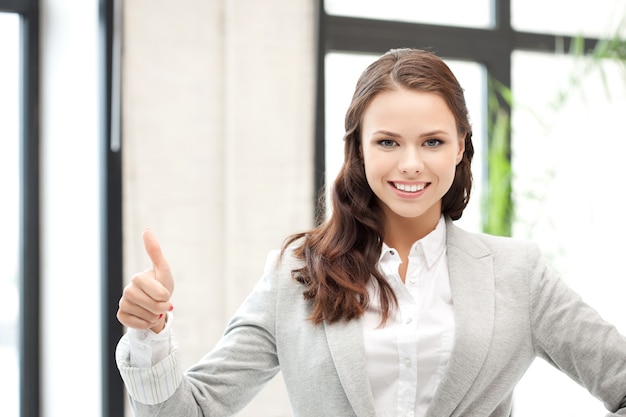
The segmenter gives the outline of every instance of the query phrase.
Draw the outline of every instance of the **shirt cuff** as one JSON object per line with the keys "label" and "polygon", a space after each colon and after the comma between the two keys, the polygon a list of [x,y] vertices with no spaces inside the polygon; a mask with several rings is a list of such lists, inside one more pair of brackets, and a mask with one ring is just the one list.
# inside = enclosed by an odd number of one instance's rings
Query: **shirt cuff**
{"label": "shirt cuff", "polygon": [[[138,402],[150,405],[158,404],[163,402],[173,395],[181,383],[183,376],[180,354],[173,338],[166,337],[169,354],[155,364],[148,367],[136,367],[131,364],[131,344],[135,342],[130,339],[135,336],[141,336],[141,334],[132,335],[131,328],[120,340],[116,350],[116,361],[121,376],[125,384],[129,396]],[[144,340],[156,337],[157,340],[163,338],[164,330],[157,334],[150,331]],[[168,326],[171,322],[168,317]]]}
{"label": "shirt cuff", "polygon": [[127,333],[129,340],[130,365],[133,367],[144,368],[148,368],[156,364],[168,356],[171,350],[170,342],[172,333],[173,313],[168,312],[166,322],[164,327],[158,334],[149,329],[144,330],[128,328]]}

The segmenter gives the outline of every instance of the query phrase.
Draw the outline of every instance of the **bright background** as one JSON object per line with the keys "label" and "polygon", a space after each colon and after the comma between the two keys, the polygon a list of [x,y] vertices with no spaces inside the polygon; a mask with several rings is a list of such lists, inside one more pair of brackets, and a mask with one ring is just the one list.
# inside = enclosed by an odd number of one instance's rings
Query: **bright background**
{"label": "bright background", "polygon": [[[194,2],[134,0],[126,2],[124,130],[125,162],[125,259],[128,275],[147,265],[138,238],[144,226],[155,227],[178,273],[177,329],[186,364],[192,363],[215,342],[229,316],[250,289],[261,270],[264,254],[281,243],[282,237],[311,225],[314,70],[314,0],[285,0],[272,5],[229,1]],[[626,79],[622,70],[610,65],[588,75],[580,88],[572,89],[568,77],[584,65],[584,60],[518,51],[513,56],[512,88],[517,105],[513,114],[514,236],[536,240],[542,247],[551,265],[591,304],[626,334],[626,316],[622,300],[626,287],[619,237],[626,234],[626,219],[621,214],[621,183],[626,142],[622,121],[626,108]],[[101,165],[99,150],[98,1],[42,0],[42,299],[42,377],[44,416],[97,416],[100,409],[100,252],[99,241]],[[0,13],[0,288],[4,307],[0,319],[0,393],[5,417],[18,417],[18,357],[17,353],[19,213],[19,19]],[[513,0],[512,23],[518,30],[604,37],[613,33],[626,15],[625,1]],[[400,1],[326,0],[328,13],[488,28],[493,24],[490,0]],[[538,359],[516,390],[515,417],[586,417],[605,413],[601,404],[560,373]],[[332,53],[326,57],[326,178],[332,179],[341,162],[343,118],[357,76],[375,56]],[[464,87],[474,127],[476,189],[460,224],[467,229],[480,230],[480,196],[483,192],[485,166],[480,163],[485,141],[485,69],[478,63],[447,60]],[[290,412],[279,377],[242,415],[290,416]],[[556,108],[552,105],[562,90],[570,92],[570,100]],[[78,384],[75,366],[83,370]]]}

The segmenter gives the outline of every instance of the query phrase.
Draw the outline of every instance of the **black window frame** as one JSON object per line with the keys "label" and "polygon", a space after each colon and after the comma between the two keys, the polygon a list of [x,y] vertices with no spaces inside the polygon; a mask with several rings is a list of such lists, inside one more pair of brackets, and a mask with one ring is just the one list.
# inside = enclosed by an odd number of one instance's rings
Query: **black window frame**
{"label": "black window frame", "polygon": [[102,60],[101,88],[102,106],[101,148],[104,168],[102,190],[103,214],[101,224],[102,252],[101,257],[103,261],[101,274],[102,302],[101,322],[102,348],[102,417],[116,417],[123,416],[125,412],[125,389],[115,361],[115,348],[124,331],[122,324],[116,319],[117,305],[123,289],[123,256],[122,159],[121,116],[121,72],[122,0],[100,0],[100,25]]}

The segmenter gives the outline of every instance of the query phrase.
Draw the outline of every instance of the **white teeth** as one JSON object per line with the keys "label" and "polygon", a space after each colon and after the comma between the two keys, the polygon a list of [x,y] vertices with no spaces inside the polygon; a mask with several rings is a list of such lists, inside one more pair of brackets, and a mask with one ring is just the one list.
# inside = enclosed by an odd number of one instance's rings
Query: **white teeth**
{"label": "white teeth", "polygon": [[410,184],[393,183],[394,187],[398,189],[399,190],[407,192],[417,192],[423,190],[425,187],[425,183],[415,184],[408,185]]}

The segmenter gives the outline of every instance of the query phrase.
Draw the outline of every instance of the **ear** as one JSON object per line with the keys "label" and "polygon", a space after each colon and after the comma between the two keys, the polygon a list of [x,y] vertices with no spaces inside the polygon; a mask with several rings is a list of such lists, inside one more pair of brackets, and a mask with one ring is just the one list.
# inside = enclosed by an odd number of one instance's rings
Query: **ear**
{"label": "ear", "polygon": [[461,137],[463,138],[459,138],[459,147],[458,152],[456,158],[456,163],[457,165],[462,161],[465,149],[465,136]]}

